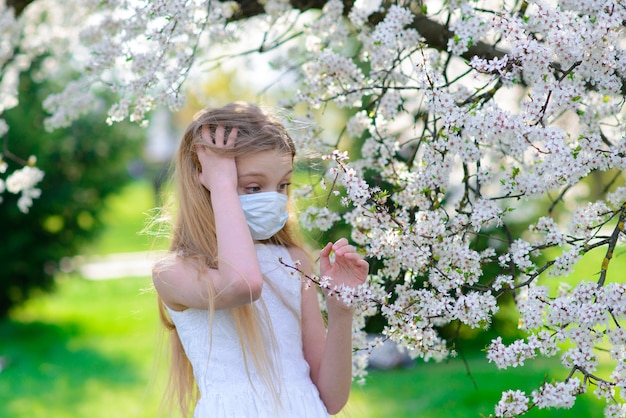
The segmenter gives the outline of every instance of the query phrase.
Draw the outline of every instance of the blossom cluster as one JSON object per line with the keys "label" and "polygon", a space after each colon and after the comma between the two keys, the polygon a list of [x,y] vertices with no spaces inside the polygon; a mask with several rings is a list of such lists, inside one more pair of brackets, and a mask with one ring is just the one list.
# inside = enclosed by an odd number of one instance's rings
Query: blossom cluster
{"label": "blossom cluster", "polygon": [[[20,195],[17,202],[19,210],[24,213],[28,212],[33,203],[33,199],[38,198],[42,190],[36,187],[38,183],[44,178],[44,172],[36,167],[29,165],[25,166],[16,170],[9,174],[6,180],[0,179],[0,204],[2,201],[2,194],[5,190],[11,193]],[[0,159],[0,174],[6,173],[7,168],[7,163]]]}
{"label": "blossom cluster", "polygon": [[[42,1],[36,7],[25,10],[21,16],[17,17],[13,9],[3,1],[0,4],[0,139],[4,138],[10,128],[3,116],[4,112],[18,105],[18,93],[20,73],[30,67],[32,61],[47,51],[52,55],[64,44],[56,42],[62,29],[57,28],[67,10],[58,6],[55,1]],[[18,156],[14,156],[9,150],[5,140],[4,147],[4,155],[0,154],[0,175],[7,175],[4,179],[0,177],[0,205],[3,200],[2,194],[6,191],[19,195],[17,204],[20,211],[26,214],[33,203],[33,199],[40,197],[41,189],[34,187],[43,179],[44,173],[34,165],[37,157],[32,156],[25,162]],[[10,173],[8,159],[13,160],[22,166]]]}
{"label": "blossom cluster", "polygon": [[[388,8],[385,17],[398,14],[393,28],[382,21],[373,28],[360,27],[362,47],[354,63],[367,62],[369,74],[343,60],[342,67],[367,78],[360,88],[374,112],[356,109],[345,128],[350,136],[362,141],[360,160],[350,163],[344,159],[328,166],[325,183],[343,187],[344,221],[352,226],[352,239],[382,263],[370,284],[379,293],[394,282],[392,297],[381,302],[379,309],[388,322],[383,335],[400,343],[416,357],[441,358],[450,354],[445,341],[437,338],[436,327],[456,321],[471,327],[488,327],[499,308],[498,296],[514,291],[522,329],[529,336],[505,345],[500,337],[490,345],[487,357],[499,367],[520,367],[538,356],[554,356],[567,346],[560,358],[564,367],[585,377],[544,385],[529,396],[516,390],[505,392],[495,411],[498,416],[519,416],[532,407],[570,407],[591,381],[611,390],[620,386],[620,372],[597,377],[599,357],[596,352],[611,340],[614,366],[620,368],[616,354],[622,321],[620,302],[605,306],[602,298],[622,292],[619,284],[584,282],[573,288],[561,287],[556,296],[538,282],[571,274],[576,264],[590,249],[623,243],[623,226],[608,236],[604,231],[622,222],[625,191],[619,187],[604,200],[584,203],[589,193],[585,183],[592,172],[624,169],[623,141],[618,129],[608,129],[602,120],[623,128],[621,78],[625,72],[619,42],[623,35],[619,20],[626,16],[624,8],[609,1],[601,7],[576,8],[531,1],[522,13],[487,12],[461,0],[449,15],[454,35],[446,46],[451,60],[424,45],[419,36],[400,48],[413,29],[400,4]],[[486,250],[476,251],[474,239],[484,233],[522,220],[530,225],[526,234],[495,242]],[[489,58],[472,57],[464,72],[447,65],[457,57],[483,42],[488,44],[503,38],[506,52]],[[317,79],[315,95],[307,103],[316,108],[339,93]],[[315,60],[335,63],[340,46],[329,36]],[[547,193],[568,211],[536,216]],[[304,91],[310,96],[309,81],[332,74],[320,66],[303,71]],[[389,187],[383,191],[363,181],[372,168]],[[496,263],[502,270],[491,282],[484,279],[483,265]],[[353,23],[363,23],[372,10],[355,9],[350,16]],[[620,411],[613,397],[607,396],[607,417]],[[352,103],[353,90],[346,89],[341,104]],[[558,255],[549,255],[544,250],[560,248]],[[610,249],[604,266],[611,261]],[[408,115],[423,115],[409,120]]]}

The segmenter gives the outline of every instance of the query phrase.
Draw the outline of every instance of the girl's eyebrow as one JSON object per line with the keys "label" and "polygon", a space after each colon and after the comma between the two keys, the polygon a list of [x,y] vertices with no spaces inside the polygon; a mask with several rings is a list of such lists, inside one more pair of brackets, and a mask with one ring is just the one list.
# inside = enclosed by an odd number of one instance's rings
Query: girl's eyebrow
{"label": "girl's eyebrow", "polygon": [[[251,177],[259,177],[266,178],[268,177],[266,173],[262,172],[248,172],[246,173],[242,173],[242,174],[238,176],[238,178]],[[293,173],[293,169],[289,169],[282,177],[286,177],[292,174]]]}
{"label": "girl's eyebrow", "polygon": [[238,176],[239,178],[248,177],[267,177],[265,173],[259,172],[247,172],[249,173],[244,173]]}

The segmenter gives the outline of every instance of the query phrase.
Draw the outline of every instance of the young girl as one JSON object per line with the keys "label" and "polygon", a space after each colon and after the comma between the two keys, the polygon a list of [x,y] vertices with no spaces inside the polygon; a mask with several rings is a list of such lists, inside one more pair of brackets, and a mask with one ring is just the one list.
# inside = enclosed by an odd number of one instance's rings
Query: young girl
{"label": "young girl", "polygon": [[[287,198],[295,153],[293,142],[281,124],[254,105],[235,103],[223,107],[199,112],[185,132],[178,151],[175,176],[179,202],[169,257],[156,264],[153,274],[162,320],[171,333],[172,363],[170,372],[172,391],[184,417],[193,406],[195,417],[273,417],[316,418],[338,413],[347,401],[351,384],[352,349],[351,340],[352,310],[335,297],[327,298],[327,329],[322,318],[315,287],[306,286],[288,265],[296,266],[308,274],[312,270],[307,256],[294,236],[294,226],[288,221]],[[344,238],[325,246],[319,254],[321,275],[331,277],[333,284],[356,287],[364,281],[368,272],[368,265]]]}

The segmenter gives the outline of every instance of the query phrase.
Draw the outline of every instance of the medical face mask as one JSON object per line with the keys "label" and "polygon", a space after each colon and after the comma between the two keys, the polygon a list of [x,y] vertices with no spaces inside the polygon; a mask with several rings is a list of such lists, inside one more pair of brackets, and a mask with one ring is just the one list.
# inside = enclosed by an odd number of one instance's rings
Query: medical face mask
{"label": "medical face mask", "polygon": [[256,240],[264,240],[271,237],[283,228],[287,221],[289,216],[286,208],[287,202],[287,195],[275,192],[264,192],[242,195],[239,196],[243,211],[253,239]]}

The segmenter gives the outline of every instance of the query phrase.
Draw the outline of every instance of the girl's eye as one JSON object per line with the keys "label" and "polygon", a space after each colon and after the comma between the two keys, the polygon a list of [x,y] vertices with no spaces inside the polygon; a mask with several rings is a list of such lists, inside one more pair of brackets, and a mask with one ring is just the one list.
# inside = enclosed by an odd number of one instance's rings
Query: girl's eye
{"label": "girl's eye", "polygon": [[248,186],[244,188],[247,193],[257,193],[261,191],[261,187],[257,186]]}
{"label": "girl's eye", "polygon": [[283,183],[279,185],[279,189],[280,191],[284,191],[288,189],[288,187],[292,184],[288,182],[285,183]]}

